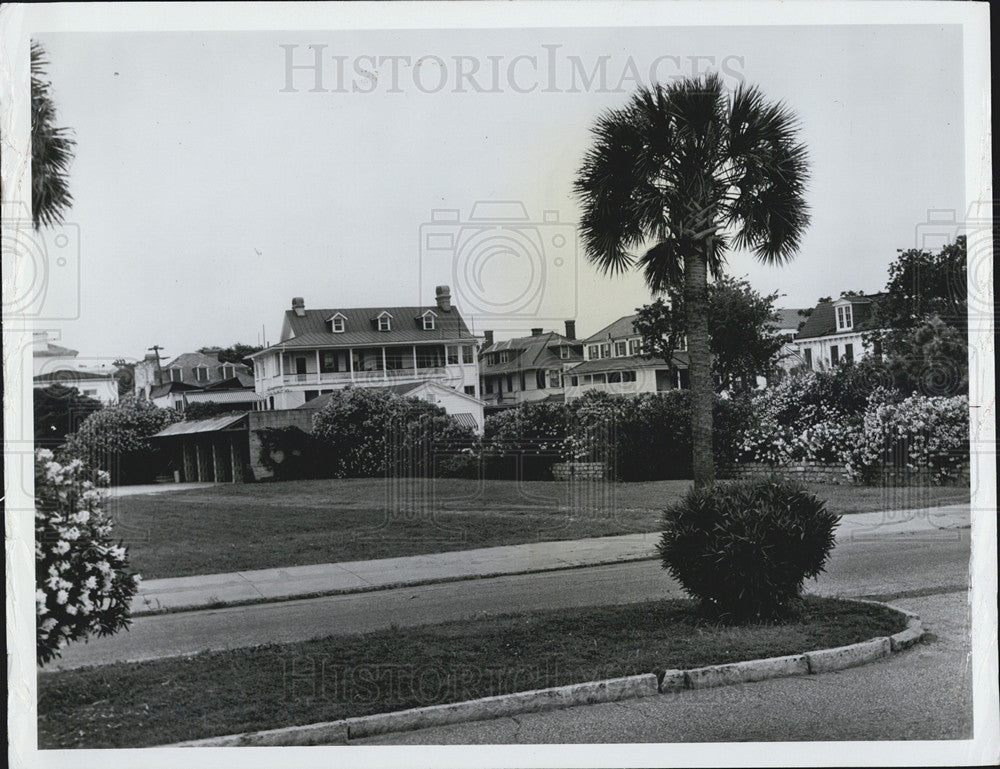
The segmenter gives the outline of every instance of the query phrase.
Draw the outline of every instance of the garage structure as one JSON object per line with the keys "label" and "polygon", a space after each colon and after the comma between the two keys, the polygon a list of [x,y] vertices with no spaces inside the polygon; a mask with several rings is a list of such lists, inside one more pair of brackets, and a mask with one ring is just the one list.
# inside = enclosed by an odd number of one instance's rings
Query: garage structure
{"label": "garage structure", "polygon": [[250,470],[249,443],[249,420],[247,412],[199,420],[180,421],[168,426],[152,437],[168,458],[168,469],[177,474],[182,482],[240,483],[254,480]]}

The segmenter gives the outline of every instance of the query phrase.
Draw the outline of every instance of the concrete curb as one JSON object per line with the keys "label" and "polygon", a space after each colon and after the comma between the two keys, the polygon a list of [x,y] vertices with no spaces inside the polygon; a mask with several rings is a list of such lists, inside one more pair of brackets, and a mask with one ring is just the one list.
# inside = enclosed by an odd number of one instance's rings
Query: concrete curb
{"label": "concrete curb", "polygon": [[918,616],[906,610],[877,601],[850,599],[856,602],[888,608],[907,617],[908,627],[890,637],[880,637],[845,646],[780,657],[753,660],[682,670],[667,670],[659,675],[653,673],[494,696],[473,700],[349,718],[336,721],[215,737],[177,743],[163,747],[288,746],[304,746],[337,743],[385,733],[415,730],[440,725],[488,719],[554,709],[753,682],[776,678],[825,673],[867,664],[908,648],[924,637],[925,631]]}

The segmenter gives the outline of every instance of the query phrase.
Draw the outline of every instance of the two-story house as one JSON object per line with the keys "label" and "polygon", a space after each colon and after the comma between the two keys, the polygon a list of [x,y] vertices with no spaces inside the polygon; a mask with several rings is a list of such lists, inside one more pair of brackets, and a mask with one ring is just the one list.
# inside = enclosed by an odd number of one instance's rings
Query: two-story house
{"label": "two-story house", "polygon": [[583,341],[584,361],[567,373],[566,399],[579,397],[589,390],[600,390],[615,394],[635,394],[690,387],[689,381],[686,349],[676,350],[670,367],[662,360],[647,358],[642,355],[642,338],[633,325],[635,314],[620,318]]}
{"label": "two-story house", "polygon": [[263,410],[294,409],[336,389],[351,385],[361,387],[394,387],[408,383],[428,385],[420,390],[450,413],[474,413],[477,425],[482,425],[482,403],[479,399],[478,342],[451,301],[449,286],[437,286],[435,304],[423,306],[306,309],[304,299],[296,296],[284,316],[279,342],[250,356],[254,363],[255,388]]}
{"label": "two-story house", "polygon": [[149,355],[133,367],[133,379],[135,392],[162,408],[173,408],[182,412],[189,403],[209,401],[230,406],[234,409],[245,408],[249,410],[254,408],[257,398],[253,388],[254,378],[248,365],[219,360],[217,349],[205,348],[206,352],[193,352],[183,353],[165,363],[158,362],[155,356]]}
{"label": "two-story house", "polygon": [[842,362],[853,362],[872,354],[872,347],[864,341],[864,332],[871,330],[869,323],[874,304],[883,294],[866,295],[846,294],[837,299],[819,302],[795,336],[795,344],[799,363],[815,370],[836,367]]}
{"label": "two-story house", "polygon": [[575,321],[568,319],[565,323],[565,335],[539,328],[532,329],[532,335],[494,342],[492,331],[485,331],[486,342],[480,357],[480,375],[482,396],[487,409],[493,411],[539,400],[564,401],[566,372],[583,360],[582,342],[575,338]]}

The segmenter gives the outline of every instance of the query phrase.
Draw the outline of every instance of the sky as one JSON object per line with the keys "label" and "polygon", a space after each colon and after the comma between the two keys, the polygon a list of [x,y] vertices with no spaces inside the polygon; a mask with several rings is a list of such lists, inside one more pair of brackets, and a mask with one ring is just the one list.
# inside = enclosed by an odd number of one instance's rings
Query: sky
{"label": "sky", "polygon": [[345,31],[297,33],[52,33],[38,36],[51,58],[48,70],[60,124],[71,127],[78,143],[70,181],[75,202],[65,218],[72,250],[78,234],[79,284],[71,268],[51,293],[55,320],[40,324],[86,358],[139,358],[156,343],[168,357],[211,344],[275,342],[292,297],[303,296],[307,309],[432,304],[435,284],[449,284],[455,302],[477,333],[494,328],[499,339],[539,326],[561,331],[563,318],[575,318],[578,336],[589,335],[652,298],[638,274],[608,278],[585,261],[574,234],[579,211],[571,185],[590,141],[589,130],[600,111],[624,104],[636,85],[714,69],[730,88],[749,81],[796,113],[811,160],[812,178],[807,193],[813,219],[795,259],[782,267],[761,266],[748,254],[731,252],[726,269],[764,293],[779,291],[781,307],[810,307],[822,296],[883,289],[896,250],[915,246],[931,209],[965,212],[961,28],[957,26],[859,26]]}

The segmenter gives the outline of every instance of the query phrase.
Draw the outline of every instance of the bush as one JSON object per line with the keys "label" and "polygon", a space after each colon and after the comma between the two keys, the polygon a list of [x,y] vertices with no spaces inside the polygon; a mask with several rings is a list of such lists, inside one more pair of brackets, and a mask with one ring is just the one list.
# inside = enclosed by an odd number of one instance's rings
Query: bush
{"label": "bush", "polygon": [[128,627],[131,620],[130,605],[138,587],[139,577],[128,570],[127,552],[124,546],[111,540],[112,523],[102,509],[108,477],[104,472],[91,472],[79,458],[63,463],[56,461],[51,451],[38,450],[35,461],[36,651],[39,665],[58,657],[65,644],[93,635],[108,635]]}
{"label": "bush", "polygon": [[214,401],[200,401],[187,404],[183,416],[184,421],[191,421],[212,418],[225,415],[234,414],[242,414],[247,412],[247,408],[234,408],[231,404],[221,403]]}
{"label": "bush", "polygon": [[67,437],[75,431],[89,415],[101,409],[103,405],[97,400],[83,395],[75,388],[56,384],[44,389],[35,389],[33,393],[34,430],[35,447],[55,449],[66,441]]}
{"label": "bush", "polygon": [[552,480],[551,466],[565,459],[564,452],[567,430],[568,411],[565,404],[537,403],[526,403],[514,408],[508,409],[488,416],[485,423],[482,445],[482,457],[485,474],[491,479]]}
{"label": "bush", "polygon": [[720,483],[701,489],[692,489],[683,500],[664,511],[664,530],[658,548],[664,566],[690,596],[700,600],[707,613],[718,618],[738,621],[778,618],[787,612],[800,593],[805,579],[819,576],[834,545],[834,530],[840,517],[826,510],[824,503],[793,482],[771,478],[746,482]]}
{"label": "bush", "polygon": [[470,428],[461,425],[441,408],[416,398],[401,397],[389,391],[349,387],[335,391],[328,403],[313,417],[313,433],[319,444],[319,452],[324,477],[421,476],[469,475],[477,473],[474,455],[476,436]]}
{"label": "bush", "polygon": [[262,465],[273,473],[275,480],[295,480],[325,477],[324,472],[329,463],[324,462],[324,445],[314,437],[294,425],[277,428],[264,428],[255,431],[261,443],[259,458]]}
{"label": "bush", "polygon": [[168,425],[179,420],[181,415],[171,409],[161,409],[149,401],[133,396],[124,397],[118,404],[110,405],[88,416],[80,426],[79,430],[67,439],[67,452],[91,467],[102,469],[110,474],[111,482],[117,484],[149,482],[154,479],[159,468],[159,450],[147,439]]}

